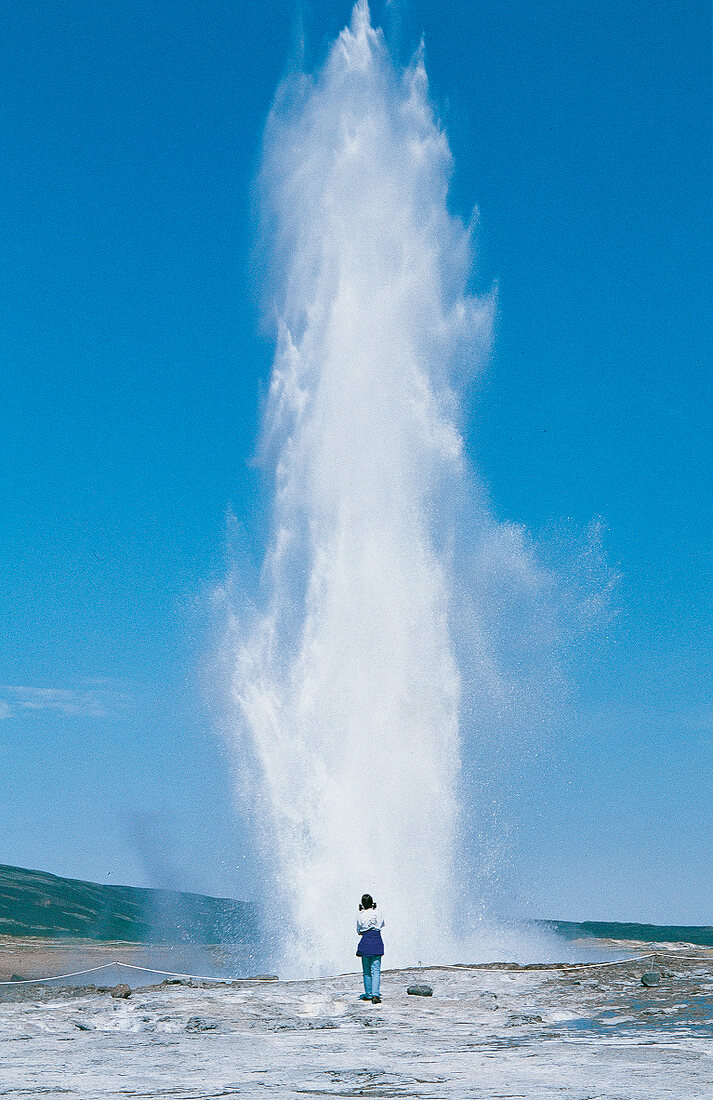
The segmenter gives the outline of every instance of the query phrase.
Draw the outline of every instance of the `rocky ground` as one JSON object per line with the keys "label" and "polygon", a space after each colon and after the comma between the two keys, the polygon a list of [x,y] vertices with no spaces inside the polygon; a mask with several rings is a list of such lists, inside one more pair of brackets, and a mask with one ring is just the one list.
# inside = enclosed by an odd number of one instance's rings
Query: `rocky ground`
{"label": "rocky ground", "polygon": [[[131,984],[128,970],[100,971],[93,987],[20,985],[0,986],[0,1097],[80,1098],[86,1100],[126,1097],[206,1098],[235,1096],[330,1097],[509,1098],[587,1100],[692,1100],[713,1098],[713,951],[677,945],[671,956],[577,969],[552,967],[512,968],[502,965],[384,972],[381,1005],[360,1002],[357,975],[303,982],[176,982],[145,984],[122,998],[108,980]],[[23,962],[21,945],[0,944],[3,968]],[[433,988],[432,997],[409,996],[406,988],[417,981]],[[649,988],[641,983],[645,971],[659,976]],[[127,951],[115,944],[114,963]]]}

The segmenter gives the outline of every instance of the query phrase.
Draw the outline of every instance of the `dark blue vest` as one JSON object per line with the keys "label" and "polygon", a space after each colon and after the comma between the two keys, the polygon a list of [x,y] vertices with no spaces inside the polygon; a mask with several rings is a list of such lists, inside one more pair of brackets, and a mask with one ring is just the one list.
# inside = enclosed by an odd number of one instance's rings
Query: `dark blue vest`
{"label": "dark blue vest", "polygon": [[366,956],[382,956],[384,953],[384,947],[382,937],[380,931],[376,929],[368,929],[362,935],[356,953],[357,957]]}

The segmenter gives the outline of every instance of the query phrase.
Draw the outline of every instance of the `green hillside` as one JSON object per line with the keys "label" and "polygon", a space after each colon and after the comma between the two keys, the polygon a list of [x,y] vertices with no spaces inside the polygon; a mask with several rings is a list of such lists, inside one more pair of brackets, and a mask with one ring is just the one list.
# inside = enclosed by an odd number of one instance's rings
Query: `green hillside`
{"label": "green hillside", "polygon": [[572,922],[552,920],[535,922],[568,939],[598,938],[638,941],[648,943],[687,943],[709,947],[713,946],[713,926],[666,926],[625,922]]}
{"label": "green hillside", "polygon": [[246,902],[173,891],[98,884],[60,877],[44,872],[0,865],[0,935],[69,939],[122,940],[139,943],[156,942],[230,943],[255,941],[259,935],[254,907]]}

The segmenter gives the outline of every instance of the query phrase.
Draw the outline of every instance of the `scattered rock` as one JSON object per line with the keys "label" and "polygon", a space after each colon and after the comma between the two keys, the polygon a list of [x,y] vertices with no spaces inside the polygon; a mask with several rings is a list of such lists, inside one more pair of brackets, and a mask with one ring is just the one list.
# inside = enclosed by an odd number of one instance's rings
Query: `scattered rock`
{"label": "scattered rock", "polygon": [[259,974],[251,976],[245,980],[255,981],[275,981],[279,980],[278,975],[274,974]]}
{"label": "scattered rock", "polygon": [[433,990],[430,985],[417,983],[412,985],[407,988],[407,994],[417,996],[429,997],[433,995]]}
{"label": "scattered rock", "polygon": [[217,1021],[207,1020],[199,1016],[192,1016],[187,1022],[185,1030],[188,1032],[201,1032],[218,1029],[219,1025]]}
{"label": "scattered rock", "polygon": [[131,995],[131,989],[126,983],[121,983],[109,989],[111,996],[116,999],[128,999]]}
{"label": "scattered rock", "polygon": [[648,988],[658,984],[660,980],[661,974],[656,971],[643,972],[641,979],[641,983]]}
{"label": "scattered rock", "polygon": [[23,982],[28,980],[26,978],[16,973],[13,973],[8,981],[13,982]]}
{"label": "scattered rock", "polygon": [[93,1029],[90,1026],[80,1021],[74,1020],[73,1022],[75,1027],[81,1031],[89,1031]]}

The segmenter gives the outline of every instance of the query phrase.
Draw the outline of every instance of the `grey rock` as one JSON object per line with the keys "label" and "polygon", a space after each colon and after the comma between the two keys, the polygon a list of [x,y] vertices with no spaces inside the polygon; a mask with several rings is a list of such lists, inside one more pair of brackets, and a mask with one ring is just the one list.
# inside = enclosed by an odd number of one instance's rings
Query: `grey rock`
{"label": "grey rock", "polygon": [[658,971],[649,971],[642,973],[641,982],[647,988],[658,984],[661,976]]}
{"label": "grey rock", "polygon": [[187,1022],[185,1030],[188,1032],[201,1032],[218,1029],[220,1025],[215,1021],[205,1019],[199,1016],[192,1016]]}
{"label": "grey rock", "polygon": [[27,980],[26,978],[16,973],[13,973],[10,978],[10,982],[23,982]]}
{"label": "grey rock", "polygon": [[121,983],[110,989],[111,996],[116,999],[128,999],[131,995],[131,989],[126,983]]}
{"label": "grey rock", "polygon": [[432,987],[426,984],[417,983],[407,987],[407,994],[417,996],[430,997],[433,993]]}

